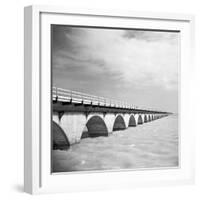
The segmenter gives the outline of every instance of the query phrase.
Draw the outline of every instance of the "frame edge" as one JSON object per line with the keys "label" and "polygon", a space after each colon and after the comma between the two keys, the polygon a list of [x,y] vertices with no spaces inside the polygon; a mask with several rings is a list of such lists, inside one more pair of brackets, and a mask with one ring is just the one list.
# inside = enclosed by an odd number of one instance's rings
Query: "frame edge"
{"label": "frame edge", "polygon": [[[28,193],[32,193],[32,186],[33,188],[32,179],[32,105],[32,53],[32,8],[33,7],[29,6],[24,8],[24,123],[24,175],[24,191]],[[28,119],[30,120],[25,120]]]}

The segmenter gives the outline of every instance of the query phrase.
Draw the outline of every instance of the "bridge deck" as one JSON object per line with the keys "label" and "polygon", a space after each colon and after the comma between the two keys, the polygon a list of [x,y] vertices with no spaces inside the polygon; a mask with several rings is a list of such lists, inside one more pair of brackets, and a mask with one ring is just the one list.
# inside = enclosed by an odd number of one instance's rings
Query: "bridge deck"
{"label": "bridge deck", "polygon": [[84,93],[65,89],[54,87],[53,86],[52,92],[53,106],[53,110],[56,111],[71,111],[71,112],[75,111],[86,112],[84,111],[93,112],[107,112],[108,110],[111,112],[123,112],[127,112],[144,113],[142,112],[149,113],[160,113],[167,114],[167,112],[158,111],[158,110],[141,107],[136,106],[123,101],[115,100],[97,96]]}

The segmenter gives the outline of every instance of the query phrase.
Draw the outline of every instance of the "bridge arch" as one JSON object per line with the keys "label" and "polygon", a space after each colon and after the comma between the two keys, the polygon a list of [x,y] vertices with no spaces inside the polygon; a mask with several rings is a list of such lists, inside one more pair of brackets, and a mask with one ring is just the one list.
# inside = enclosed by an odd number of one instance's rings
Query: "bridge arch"
{"label": "bridge arch", "polygon": [[121,115],[117,115],[117,117],[115,119],[113,126],[113,131],[122,130],[126,129],[126,125],[124,119]]}
{"label": "bridge arch", "polygon": [[53,131],[52,135],[53,139],[53,149],[57,149],[64,150],[68,149],[70,146],[69,140],[68,139],[64,131],[56,122],[52,121],[52,127]]}
{"label": "bridge arch", "polygon": [[131,115],[129,119],[129,127],[135,127],[137,125],[136,120],[134,116],[135,115]]}
{"label": "bridge arch", "polygon": [[81,138],[90,137],[107,136],[108,136],[108,130],[106,125],[104,121],[100,116],[96,115],[95,115],[91,117],[90,118],[87,122],[86,124],[86,128],[84,128]]}
{"label": "bridge arch", "polygon": [[143,122],[142,115],[139,115],[138,118],[138,125],[143,124]]}
{"label": "bridge arch", "polygon": [[105,116],[104,117],[103,113],[94,112],[94,113],[89,114],[87,117],[87,119],[86,124],[92,117],[96,116],[100,117],[103,121]]}
{"label": "bridge arch", "polygon": [[147,123],[148,122],[148,118],[146,114],[144,116],[144,123]]}
{"label": "bridge arch", "polygon": [[148,118],[149,123],[151,120],[151,115],[149,113]]}

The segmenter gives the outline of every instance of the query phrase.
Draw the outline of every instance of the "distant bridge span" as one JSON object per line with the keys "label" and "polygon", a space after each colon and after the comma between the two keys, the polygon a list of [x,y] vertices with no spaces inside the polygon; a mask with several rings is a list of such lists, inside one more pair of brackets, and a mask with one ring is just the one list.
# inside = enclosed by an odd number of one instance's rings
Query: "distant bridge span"
{"label": "distant bridge span", "polygon": [[106,98],[73,91],[60,88],[53,87],[52,94],[52,102],[53,121],[52,125],[53,135],[53,149],[66,149],[72,144],[80,142],[81,138],[90,137],[107,136],[115,131],[119,130],[123,130],[129,127],[133,127],[145,123],[167,116],[172,113],[150,109],[138,107],[137,106],[120,101]]}

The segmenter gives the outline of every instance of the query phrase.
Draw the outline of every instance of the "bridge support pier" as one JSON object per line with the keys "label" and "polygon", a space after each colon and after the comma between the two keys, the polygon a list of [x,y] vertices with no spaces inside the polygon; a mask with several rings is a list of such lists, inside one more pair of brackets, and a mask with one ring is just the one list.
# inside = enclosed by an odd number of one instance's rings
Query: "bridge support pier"
{"label": "bridge support pier", "polygon": [[86,116],[82,113],[64,113],[60,120],[60,123],[59,123],[61,127],[64,131],[68,139],[70,144],[78,143],[80,141],[82,133],[86,124]]}
{"label": "bridge support pier", "polygon": [[116,115],[115,117],[115,114],[111,114],[109,113],[105,115],[104,120],[107,127],[108,132],[109,134],[113,132],[113,127]]}

